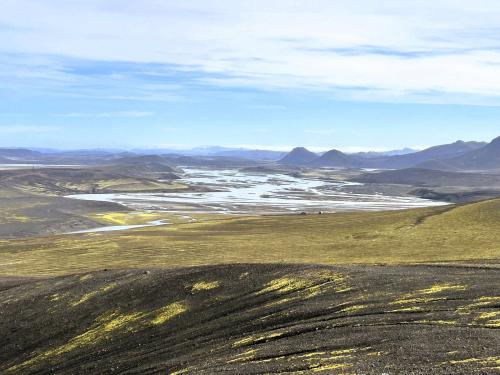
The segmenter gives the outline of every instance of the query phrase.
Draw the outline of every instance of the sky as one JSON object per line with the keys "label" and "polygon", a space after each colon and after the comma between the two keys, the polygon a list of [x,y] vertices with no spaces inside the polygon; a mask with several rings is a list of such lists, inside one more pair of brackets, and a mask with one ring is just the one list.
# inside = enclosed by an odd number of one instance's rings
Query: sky
{"label": "sky", "polygon": [[186,148],[212,145],[283,150],[296,146],[305,146],[317,151],[335,148],[349,152],[369,150],[379,151],[407,147],[419,148],[461,140],[488,141],[500,135],[500,2],[496,0],[302,0],[175,0],[0,0],[0,147],[91,148]]}

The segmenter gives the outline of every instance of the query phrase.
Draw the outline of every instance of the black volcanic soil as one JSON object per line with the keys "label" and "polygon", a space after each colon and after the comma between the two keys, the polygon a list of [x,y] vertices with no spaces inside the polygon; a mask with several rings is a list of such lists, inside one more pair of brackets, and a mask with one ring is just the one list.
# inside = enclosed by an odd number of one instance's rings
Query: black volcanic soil
{"label": "black volcanic soil", "polygon": [[288,265],[226,265],[166,270],[114,270],[39,280],[19,279],[1,279],[0,302],[0,374],[276,374],[280,373],[295,374],[496,374],[500,365],[500,319],[499,269],[492,265],[482,267],[450,266],[363,266],[343,267]]}

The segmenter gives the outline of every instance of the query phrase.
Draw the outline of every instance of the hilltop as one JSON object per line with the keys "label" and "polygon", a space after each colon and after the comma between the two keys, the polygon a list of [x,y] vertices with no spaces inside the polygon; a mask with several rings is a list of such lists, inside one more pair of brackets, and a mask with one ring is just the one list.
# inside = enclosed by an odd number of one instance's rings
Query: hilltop
{"label": "hilltop", "polygon": [[296,147],[277,162],[281,164],[298,165],[305,165],[318,157],[318,155],[310,151],[303,147]]}

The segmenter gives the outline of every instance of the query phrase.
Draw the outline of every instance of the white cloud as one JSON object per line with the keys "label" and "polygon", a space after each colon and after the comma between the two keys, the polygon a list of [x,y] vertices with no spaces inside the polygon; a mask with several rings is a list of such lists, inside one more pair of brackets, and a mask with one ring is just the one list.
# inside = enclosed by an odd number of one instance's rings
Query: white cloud
{"label": "white cloud", "polygon": [[[143,1],[101,1],[69,2],[42,0],[3,0],[0,24],[7,26],[0,34],[0,52],[62,56],[79,59],[101,61],[172,64],[178,71],[198,73],[193,80],[210,85],[254,87],[261,89],[300,89],[332,91],[338,96],[356,100],[373,100],[431,102],[454,102],[467,100],[482,103],[481,97],[498,98],[500,90],[500,40],[499,36],[500,2],[491,0],[439,0],[405,1],[387,0],[383,2],[372,0],[347,1],[313,0],[258,0],[247,2],[229,0]],[[68,85],[76,78],[62,67],[40,71],[23,70],[24,79],[49,79]],[[110,77],[119,81],[121,75]],[[78,79],[73,84],[81,84]]]}
{"label": "white cloud", "polygon": [[55,132],[62,131],[64,128],[55,126],[22,125],[0,125],[0,134],[15,134],[26,133],[30,134],[34,133],[38,133]]}

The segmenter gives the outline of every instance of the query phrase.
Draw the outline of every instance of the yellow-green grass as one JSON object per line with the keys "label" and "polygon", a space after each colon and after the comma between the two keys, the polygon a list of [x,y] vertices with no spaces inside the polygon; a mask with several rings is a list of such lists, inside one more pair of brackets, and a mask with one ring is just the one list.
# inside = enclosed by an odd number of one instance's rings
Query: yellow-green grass
{"label": "yellow-green grass", "polygon": [[259,263],[280,262],[330,264],[418,263],[495,260],[500,259],[500,198],[466,205],[383,212],[361,213],[342,213],[326,215],[300,215],[227,218],[109,233],[56,236],[50,237],[0,241],[0,275],[54,275],[108,268],[133,267],[169,267],[240,262]]}
{"label": "yellow-green grass", "polygon": [[66,194],[70,191],[77,193],[87,193],[96,189],[100,191],[121,192],[137,192],[150,191],[148,192],[161,191],[182,190],[187,188],[186,185],[176,182],[163,182],[131,177],[124,177],[122,178],[96,179],[89,178],[88,180],[69,181],[63,180],[53,182],[49,181],[35,182],[23,181],[13,184],[12,188],[22,193],[32,195],[54,196],[62,193]]}
{"label": "yellow-green grass", "polygon": [[158,212],[142,212],[132,211],[130,212],[111,212],[99,214],[91,215],[90,217],[95,220],[104,224],[113,225],[138,225],[147,223],[151,221],[163,219],[167,216],[162,214]]}
{"label": "yellow-green grass", "polygon": [[77,182],[62,182],[55,184],[62,188],[77,191],[87,192],[95,188],[99,190],[119,191],[124,192],[166,190],[173,190],[186,188],[186,186],[175,182],[171,183],[167,182],[159,182],[150,180],[146,180],[134,178],[122,178],[116,179],[93,180]]}
{"label": "yellow-green grass", "polygon": [[174,182],[168,182],[148,181],[132,178],[125,178],[123,179],[116,179],[109,180],[97,181],[96,185],[101,189],[106,189],[118,191],[127,191],[131,192],[136,191],[145,191],[164,190],[183,189],[188,186],[178,183]]}
{"label": "yellow-green grass", "polygon": [[6,224],[25,223],[33,220],[32,218],[21,213],[15,212],[7,212],[5,210],[0,218],[0,224]]}
{"label": "yellow-green grass", "polygon": [[101,223],[108,225],[117,225],[121,226],[132,225],[139,225],[146,224],[152,221],[162,220],[170,224],[177,224],[195,221],[204,221],[221,219],[221,215],[217,214],[201,214],[197,213],[189,214],[184,214],[172,213],[164,211],[124,211],[126,212],[115,211],[89,215],[89,218]]}

